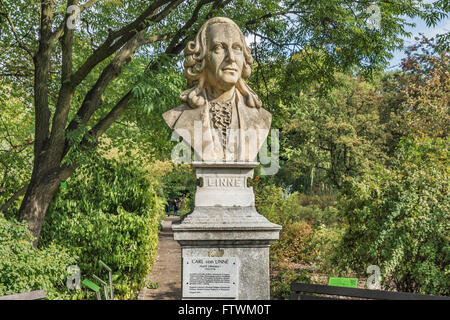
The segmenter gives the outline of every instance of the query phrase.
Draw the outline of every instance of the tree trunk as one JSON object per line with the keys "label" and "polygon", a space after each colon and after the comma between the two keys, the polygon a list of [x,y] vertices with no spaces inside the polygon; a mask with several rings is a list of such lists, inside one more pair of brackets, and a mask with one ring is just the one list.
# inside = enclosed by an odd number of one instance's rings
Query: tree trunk
{"label": "tree trunk", "polygon": [[33,245],[37,247],[43,222],[47,209],[59,187],[59,183],[55,181],[47,181],[43,179],[34,180],[32,179],[29,184],[28,188],[21,205],[20,210],[19,218],[22,222],[24,220],[28,222],[28,227],[34,237]]}
{"label": "tree trunk", "polygon": [[62,167],[57,163],[52,163],[47,159],[44,151],[40,159],[35,159],[35,163],[30,181],[19,211],[19,221],[28,221],[28,227],[35,238],[33,244],[36,248],[37,246],[42,226],[46,213],[48,207],[57,192],[61,182],[67,179],[72,174],[76,167],[76,165],[69,167]]}

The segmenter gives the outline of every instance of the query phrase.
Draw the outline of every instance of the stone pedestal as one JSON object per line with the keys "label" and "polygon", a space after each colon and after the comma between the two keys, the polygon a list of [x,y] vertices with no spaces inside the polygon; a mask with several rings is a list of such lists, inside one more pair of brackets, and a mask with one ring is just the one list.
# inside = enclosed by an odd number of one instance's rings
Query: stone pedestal
{"label": "stone pedestal", "polygon": [[240,300],[257,299],[270,299],[269,258],[269,247],[272,242],[278,239],[281,227],[270,222],[256,211],[254,203],[254,195],[252,187],[247,186],[247,178],[253,178],[253,169],[259,164],[255,162],[231,163],[201,163],[193,163],[199,183],[195,197],[195,207],[192,213],[188,215],[179,223],[173,225],[174,237],[181,245],[183,262],[182,283],[183,299],[236,299]]}

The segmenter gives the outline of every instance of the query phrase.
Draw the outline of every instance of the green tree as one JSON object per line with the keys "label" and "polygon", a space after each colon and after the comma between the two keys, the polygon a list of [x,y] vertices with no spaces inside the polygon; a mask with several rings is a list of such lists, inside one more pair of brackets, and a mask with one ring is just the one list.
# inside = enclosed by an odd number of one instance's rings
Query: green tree
{"label": "green tree", "polygon": [[359,178],[350,179],[346,184],[339,202],[340,209],[348,227],[334,258],[335,263],[344,271],[348,268],[364,276],[368,265],[377,265],[381,268],[382,283],[385,288],[391,288],[405,292],[418,292],[428,294],[449,295],[450,281],[449,254],[450,216],[449,187],[450,183],[448,153],[449,139],[415,138],[417,139],[402,139],[391,168],[378,167]]}
{"label": "green tree", "polygon": [[449,102],[450,83],[449,70],[449,53],[440,49],[435,39],[416,38],[417,43],[406,49],[407,56],[402,63],[402,70],[386,76],[382,81],[381,87],[383,100],[380,107],[381,121],[386,124],[387,140],[387,148],[392,156],[400,140],[404,137],[412,135],[444,138],[448,136],[448,130],[450,121]]}
{"label": "green tree", "polygon": [[295,104],[289,111],[291,120],[287,123],[283,134],[285,141],[284,155],[290,168],[296,168],[295,177],[311,176],[310,183],[313,187],[313,180],[315,176],[323,179],[317,179],[316,183],[323,183],[330,184],[335,188],[340,189],[345,178],[349,176],[357,176],[369,168],[372,163],[383,161],[384,128],[379,119],[379,110],[380,96],[376,91],[376,86],[362,79],[341,74],[337,76],[339,86],[322,95],[314,88],[302,91],[293,100]]}

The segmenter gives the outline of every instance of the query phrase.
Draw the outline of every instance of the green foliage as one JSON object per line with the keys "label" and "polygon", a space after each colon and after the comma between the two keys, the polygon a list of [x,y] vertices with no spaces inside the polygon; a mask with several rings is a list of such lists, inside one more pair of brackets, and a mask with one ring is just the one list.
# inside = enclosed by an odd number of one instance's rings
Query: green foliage
{"label": "green foliage", "polygon": [[171,200],[175,200],[184,198],[189,199],[193,199],[195,191],[197,184],[197,180],[194,172],[189,165],[181,164],[172,164],[172,169],[163,176],[164,184],[163,188],[166,199]]}
{"label": "green foliage", "polygon": [[97,262],[101,260],[111,267],[115,276],[114,283],[115,294],[122,299],[134,298],[136,291],[143,287],[145,276],[150,272],[157,249],[159,223],[164,214],[162,201],[158,195],[158,182],[150,174],[132,163],[121,163],[115,159],[93,158],[90,165],[83,166],[67,181],[68,187],[60,190],[49,209],[43,227],[40,245],[44,246],[53,241],[71,250],[80,257],[78,263],[84,277],[90,278],[93,274],[106,278],[105,272]]}
{"label": "green foliage", "polygon": [[334,260],[341,270],[350,268],[362,275],[370,264],[380,266],[384,286],[406,292],[417,292],[429,294],[449,295],[450,282],[449,255],[450,251],[449,240],[450,225],[449,178],[449,167],[448,156],[449,140],[424,138],[425,139],[402,139],[390,169],[378,167],[359,178],[349,179],[340,201],[340,208],[348,226]]}
{"label": "green foliage", "polygon": [[135,103],[145,112],[149,114],[153,111],[160,113],[176,106],[179,102],[179,96],[182,90],[186,85],[186,80],[176,65],[179,61],[172,59],[166,55],[159,55],[158,58],[146,63],[151,66],[156,65],[152,70],[147,65],[145,70],[135,70],[131,67],[125,72],[125,76],[128,72],[135,77],[136,73],[140,75],[135,81],[131,87],[135,98]]}
{"label": "green foliage", "polygon": [[272,186],[261,186],[256,184],[256,203],[258,211],[270,221],[281,225],[280,238],[271,245],[270,254],[272,265],[283,269],[293,264],[315,264],[318,269],[328,269],[330,264],[328,259],[336,244],[342,236],[342,226],[337,211],[334,207],[335,198],[329,195],[321,196],[309,196],[295,192],[291,194],[283,193],[283,189]]}
{"label": "green foliage", "polygon": [[283,226],[300,221],[304,221],[315,227],[319,226],[323,224],[330,226],[336,225],[340,222],[337,212],[334,208],[336,197],[332,195],[307,195],[296,192],[288,194],[281,188],[270,185],[257,185],[255,189],[256,203],[259,212],[272,222],[279,224]]}
{"label": "green foliage", "polygon": [[82,145],[84,140],[89,144],[95,144],[96,140],[89,132],[88,128],[84,125],[79,117],[75,115],[74,119],[78,124],[78,128],[74,130],[70,131],[66,133],[66,137],[71,146],[71,148],[66,157],[63,159],[62,164],[69,166],[74,163],[81,164],[89,164],[91,157],[95,156],[96,149],[88,148]]}
{"label": "green foliage", "polygon": [[26,223],[20,223],[13,219],[7,219],[0,212],[0,296],[5,295],[14,294],[36,290],[45,290],[48,299],[53,299],[70,298],[72,294],[66,287],[67,273],[67,266],[76,264],[77,258],[66,248],[52,243],[48,247],[37,249],[32,246],[33,238],[27,227]]}
{"label": "green foliage", "polygon": [[[10,197],[21,188],[27,185],[31,174],[33,155],[33,147],[34,139],[33,134],[34,114],[34,110],[28,106],[28,102],[25,96],[25,90],[18,84],[11,84],[0,77],[0,207],[7,202]],[[11,205],[7,212],[8,216],[14,216],[17,212],[20,204],[18,201]]]}
{"label": "green foliage", "polygon": [[387,145],[390,155],[394,154],[400,140],[407,136],[424,136],[446,138],[449,134],[449,125],[450,120],[449,105],[450,80],[449,73],[449,51],[440,51],[435,40],[422,37],[421,39],[417,38],[415,44],[406,49],[406,57],[402,62],[402,71],[389,74],[383,78],[381,85],[383,99],[380,108],[381,120],[385,124],[388,138]]}
{"label": "green foliage", "polygon": [[383,149],[385,140],[384,127],[380,122],[378,109],[380,98],[375,86],[360,78],[355,78],[341,74],[336,76],[339,81],[335,88],[323,96],[314,88],[301,91],[292,99],[293,103],[289,110],[290,118],[286,125],[282,137],[285,147],[282,152],[290,168],[297,168],[290,180],[304,176],[310,176],[308,190],[322,182],[331,185],[335,188],[340,188],[346,176],[357,176],[369,168],[372,163],[384,161]]}
{"label": "green foliage", "polygon": [[294,282],[310,283],[312,282],[310,273],[306,270],[291,270],[287,269],[279,272],[273,277],[271,279],[270,292],[271,290],[271,299],[280,300],[289,300],[292,292],[290,288],[291,283]]}
{"label": "green foliage", "polygon": [[124,111],[119,121],[113,124],[107,132],[109,148],[118,149],[121,153],[124,149],[133,151],[135,157],[139,157],[141,161],[146,163],[157,160],[163,161],[169,158],[174,144],[170,139],[171,131],[162,118],[162,113],[178,105],[180,92],[185,86],[185,80],[177,65],[179,59],[160,54],[156,56],[152,54],[149,58],[140,56],[134,58],[130,64],[125,67],[122,73],[122,78],[114,83],[114,88],[107,92],[104,102],[112,106],[119,97],[118,93],[131,91],[133,95],[128,109]]}
{"label": "green foliage", "polygon": [[281,262],[308,263],[312,262],[311,255],[313,232],[311,225],[304,221],[287,224],[283,228],[279,239],[273,245],[272,243],[270,252],[272,259]]}

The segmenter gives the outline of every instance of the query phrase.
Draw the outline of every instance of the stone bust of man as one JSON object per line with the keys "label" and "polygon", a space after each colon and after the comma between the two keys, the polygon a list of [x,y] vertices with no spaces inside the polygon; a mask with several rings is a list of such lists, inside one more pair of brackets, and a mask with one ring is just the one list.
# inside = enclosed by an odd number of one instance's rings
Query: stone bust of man
{"label": "stone bust of man", "polygon": [[251,65],[253,61],[250,50],[240,29],[232,20],[222,17],[216,17],[205,22],[198,32],[194,41],[190,41],[185,48],[184,74],[188,81],[189,88],[183,92],[180,97],[182,104],[175,108],[164,113],[163,117],[168,126],[189,146],[193,148],[196,161],[254,161],[260,148],[267,137],[271,122],[271,114],[262,108],[260,100],[252,89],[245,83],[251,73]]}

